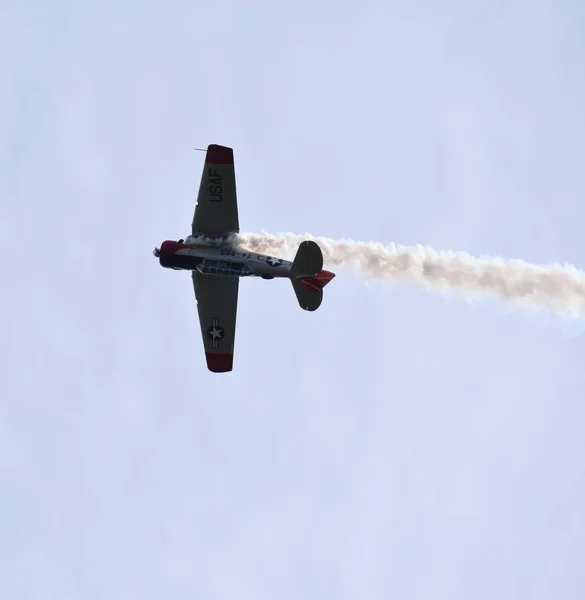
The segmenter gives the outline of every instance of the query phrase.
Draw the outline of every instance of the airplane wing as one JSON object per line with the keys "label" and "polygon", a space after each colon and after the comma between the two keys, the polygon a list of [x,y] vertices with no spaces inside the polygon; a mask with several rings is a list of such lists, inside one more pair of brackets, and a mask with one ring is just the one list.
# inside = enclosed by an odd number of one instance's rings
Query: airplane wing
{"label": "airplane wing", "polygon": [[207,275],[203,275],[197,271],[193,271],[192,276],[195,294],[197,301],[198,312],[207,364],[209,370],[215,372],[232,372],[239,282],[237,278],[218,277]]}
{"label": "airplane wing", "polygon": [[233,148],[213,144],[208,146],[192,225],[192,236],[224,237],[233,232],[239,232],[239,226]]}

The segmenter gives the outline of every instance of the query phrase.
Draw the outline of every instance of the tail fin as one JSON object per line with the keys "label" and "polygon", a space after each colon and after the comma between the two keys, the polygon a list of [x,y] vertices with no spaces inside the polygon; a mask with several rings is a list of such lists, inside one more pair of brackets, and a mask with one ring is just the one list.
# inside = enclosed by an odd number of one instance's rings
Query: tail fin
{"label": "tail fin", "polygon": [[291,267],[291,281],[299,304],[304,310],[311,311],[317,310],[321,304],[323,295],[322,289],[336,275],[323,269],[323,257],[322,252],[318,245],[312,241],[306,241],[301,243]]}

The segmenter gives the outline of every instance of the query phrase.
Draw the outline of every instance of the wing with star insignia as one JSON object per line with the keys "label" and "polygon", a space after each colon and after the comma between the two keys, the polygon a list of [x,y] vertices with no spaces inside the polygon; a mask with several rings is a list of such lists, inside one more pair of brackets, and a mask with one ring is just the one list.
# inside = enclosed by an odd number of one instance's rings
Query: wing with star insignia
{"label": "wing with star insignia", "polygon": [[238,297],[239,279],[206,275],[193,271],[192,276],[207,365],[209,370],[213,372],[228,372],[233,370],[233,360]]}
{"label": "wing with star insignia", "polygon": [[192,225],[192,236],[224,237],[231,233],[239,233],[239,224],[237,200],[233,149],[228,147],[213,144],[208,146]]}

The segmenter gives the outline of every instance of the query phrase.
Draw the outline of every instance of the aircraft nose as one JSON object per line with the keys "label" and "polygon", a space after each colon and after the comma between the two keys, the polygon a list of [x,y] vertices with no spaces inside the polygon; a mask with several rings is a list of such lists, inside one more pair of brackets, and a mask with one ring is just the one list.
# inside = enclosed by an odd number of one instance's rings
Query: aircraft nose
{"label": "aircraft nose", "polygon": [[160,248],[155,248],[154,255],[159,258],[160,265],[166,268],[173,268],[174,264],[174,257],[176,252],[182,245],[174,241],[170,240],[162,241]]}
{"label": "aircraft nose", "polygon": [[170,240],[167,240],[162,243],[159,251],[161,255],[173,255],[180,246],[178,242]]}

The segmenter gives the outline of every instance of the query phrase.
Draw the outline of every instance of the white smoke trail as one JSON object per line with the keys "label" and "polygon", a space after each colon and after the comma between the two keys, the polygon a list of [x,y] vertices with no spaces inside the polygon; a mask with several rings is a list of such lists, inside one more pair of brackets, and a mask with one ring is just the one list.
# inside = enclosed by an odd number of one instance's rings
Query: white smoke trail
{"label": "white smoke trail", "polygon": [[417,284],[441,292],[457,292],[469,299],[484,297],[493,297],[528,308],[548,310],[564,317],[580,318],[585,316],[585,273],[569,265],[552,264],[539,266],[520,260],[507,260],[495,257],[485,257],[475,258],[465,253],[438,251],[421,245],[409,246],[389,245],[314,237],[308,234],[302,235],[286,234],[278,235],[246,233],[237,235],[229,241],[235,247],[289,259],[293,258],[301,241],[315,240],[323,251],[325,266],[335,266],[353,269],[365,277],[379,280],[400,281]]}

